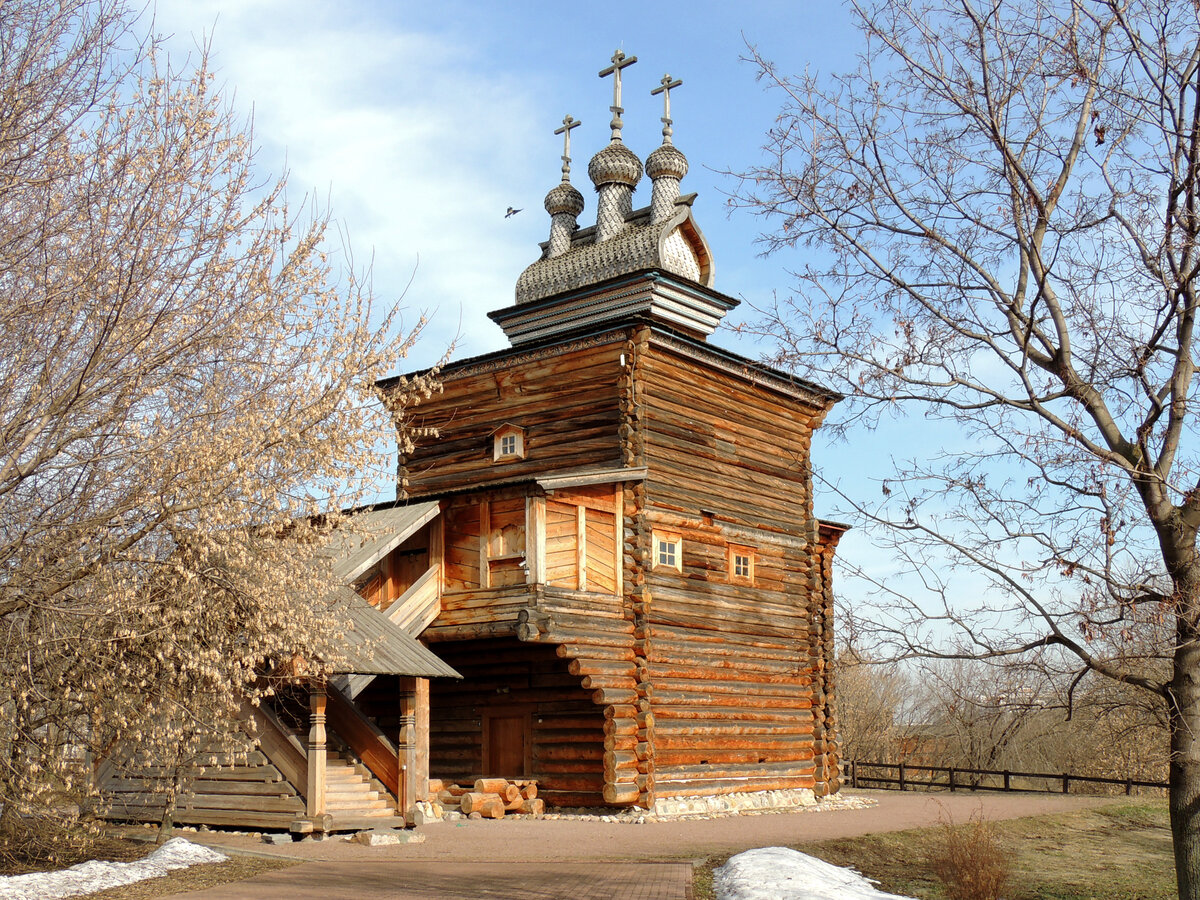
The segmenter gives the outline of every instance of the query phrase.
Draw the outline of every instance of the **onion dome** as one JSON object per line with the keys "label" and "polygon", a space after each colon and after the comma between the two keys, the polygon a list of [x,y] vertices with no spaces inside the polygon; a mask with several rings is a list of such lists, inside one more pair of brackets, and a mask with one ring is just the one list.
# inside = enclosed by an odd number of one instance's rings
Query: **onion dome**
{"label": "onion dome", "polygon": [[645,170],[648,177],[655,179],[665,176],[681,179],[686,175],[689,169],[687,160],[683,153],[670,143],[663,143],[646,159]]}
{"label": "onion dome", "polygon": [[627,148],[619,138],[613,140],[593,157],[589,164],[588,175],[597,189],[607,184],[619,184],[634,188],[642,177],[642,165],[637,155]]}
{"label": "onion dome", "polygon": [[559,214],[565,214],[576,217],[582,212],[585,206],[584,196],[571,184],[564,181],[552,188],[546,196],[544,203],[546,211],[552,216]]}

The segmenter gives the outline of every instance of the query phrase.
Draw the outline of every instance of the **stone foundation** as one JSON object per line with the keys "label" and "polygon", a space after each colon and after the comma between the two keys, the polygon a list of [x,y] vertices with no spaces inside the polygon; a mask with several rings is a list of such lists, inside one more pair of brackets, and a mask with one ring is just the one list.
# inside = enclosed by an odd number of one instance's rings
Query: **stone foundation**
{"label": "stone foundation", "polygon": [[700,797],[659,799],[655,801],[652,813],[657,818],[673,818],[687,816],[707,816],[736,814],[746,811],[784,810],[815,806],[818,802],[813,789],[794,789],[736,793]]}

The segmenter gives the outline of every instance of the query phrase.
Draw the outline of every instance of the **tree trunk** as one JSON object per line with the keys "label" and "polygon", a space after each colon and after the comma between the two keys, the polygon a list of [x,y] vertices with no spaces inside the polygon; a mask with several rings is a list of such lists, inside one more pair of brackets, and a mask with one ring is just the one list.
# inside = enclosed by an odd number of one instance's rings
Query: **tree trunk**
{"label": "tree trunk", "polygon": [[1179,898],[1183,900],[1200,900],[1200,633],[1187,621],[1186,608],[1180,611],[1177,647],[1174,654],[1174,670],[1168,698],[1171,739],[1171,751],[1169,771],[1169,806]]}

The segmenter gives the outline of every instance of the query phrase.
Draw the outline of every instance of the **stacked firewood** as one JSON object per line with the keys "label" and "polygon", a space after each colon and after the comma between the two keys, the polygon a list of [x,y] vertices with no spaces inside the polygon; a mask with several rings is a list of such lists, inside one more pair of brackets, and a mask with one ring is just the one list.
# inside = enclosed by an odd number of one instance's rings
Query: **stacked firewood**
{"label": "stacked firewood", "polygon": [[541,815],[544,811],[544,801],[537,797],[537,781],[524,779],[512,780],[500,778],[482,778],[476,780],[472,786],[445,784],[431,779],[430,792],[432,798],[436,793],[436,801],[446,808],[458,807],[465,816],[478,812],[482,818],[501,819],[507,812],[524,814]]}

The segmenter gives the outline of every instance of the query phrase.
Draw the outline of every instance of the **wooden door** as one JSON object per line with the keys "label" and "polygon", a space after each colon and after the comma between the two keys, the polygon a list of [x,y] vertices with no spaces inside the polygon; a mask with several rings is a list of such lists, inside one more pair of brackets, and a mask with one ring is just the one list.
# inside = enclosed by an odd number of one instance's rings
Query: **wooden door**
{"label": "wooden door", "polygon": [[531,739],[531,716],[528,711],[496,709],[485,712],[483,719],[483,748],[484,777],[528,778],[532,754]]}

